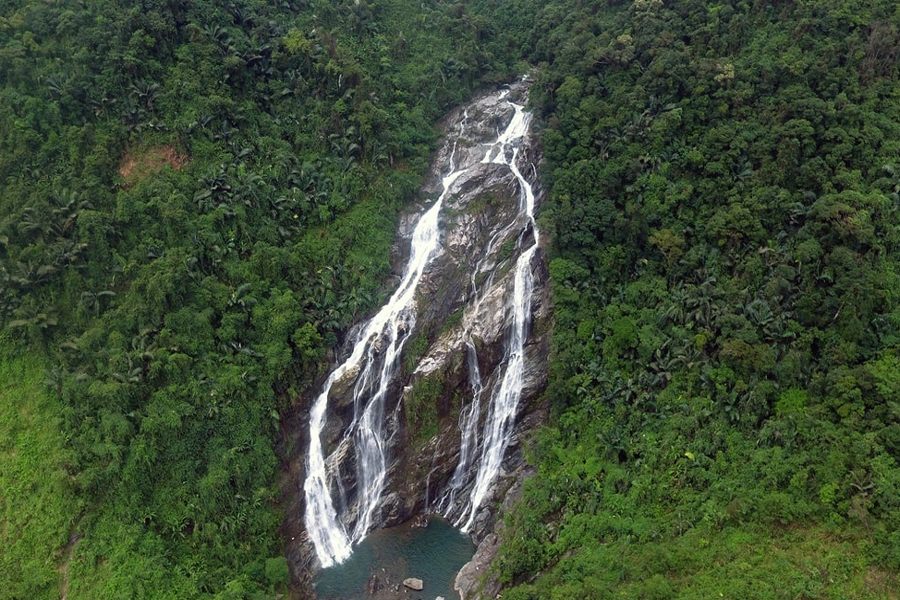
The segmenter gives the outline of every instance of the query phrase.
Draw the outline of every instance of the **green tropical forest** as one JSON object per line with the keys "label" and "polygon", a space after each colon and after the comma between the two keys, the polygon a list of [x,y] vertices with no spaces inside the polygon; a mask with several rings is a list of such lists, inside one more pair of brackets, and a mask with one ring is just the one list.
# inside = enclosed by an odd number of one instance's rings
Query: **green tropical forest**
{"label": "green tropical forest", "polygon": [[443,115],[475,94],[529,74],[530,102],[544,157],[538,172],[547,195],[537,219],[547,245],[553,308],[547,423],[534,433],[527,458],[537,471],[503,521],[500,552],[492,567],[505,600],[648,599],[900,599],[900,6],[893,0],[468,0],[194,0],[0,0],[0,600],[264,599],[304,597],[291,582],[282,529],[286,415],[308,404],[350,328],[387,299],[399,216],[423,183]]}

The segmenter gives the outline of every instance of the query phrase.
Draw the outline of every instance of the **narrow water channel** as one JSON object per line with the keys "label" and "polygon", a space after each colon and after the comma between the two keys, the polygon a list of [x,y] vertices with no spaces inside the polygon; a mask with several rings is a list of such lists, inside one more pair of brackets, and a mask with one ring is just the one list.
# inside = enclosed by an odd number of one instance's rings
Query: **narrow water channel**
{"label": "narrow water channel", "polygon": [[[411,521],[400,526],[375,531],[360,542],[346,561],[323,569],[314,584],[319,600],[379,600],[386,599],[433,600],[440,597],[450,600],[460,600],[453,587],[453,581],[460,568],[472,558],[475,549],[469,537],[440,517],[431,517],[424,528]],[[425,585],[422,591],[409,590],[402,585],[403,580],[410,577],[422,579]]]}

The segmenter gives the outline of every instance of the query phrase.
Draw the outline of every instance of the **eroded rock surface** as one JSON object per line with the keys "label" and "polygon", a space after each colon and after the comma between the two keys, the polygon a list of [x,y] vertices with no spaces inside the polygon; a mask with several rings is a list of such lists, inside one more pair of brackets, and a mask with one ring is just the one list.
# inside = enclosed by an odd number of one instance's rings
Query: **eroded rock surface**
{"label": "eroded rock surface", "polygon": [[[391,474],[391,489],[396,491],[385,517],[404,519],[425,510],[447,513],[446,488],[460,457],[459,413],[473,400],[472,378],[466,360],[466,342],[471,339],[477,347],[478,367],[484,387],[479,400],[485,405],[499,380],[505,340],[513,319],[507,302],[513,285],[513,266],[524,248],[520,239],[526,227],[519,207],[521,189],[513,174],[503,165],[481,164],[456,181],[458,189],[445,208],[444,252],[425,275],[418,329],[429,342],[403,389],[405,439],[415,442],[396,455]],[[546,358],[549,351],[549,303],[544,252],[539,249],[531,262],[535,278],[531,331],[525,347],[526,368],[517,424],[501,475],[474,524],[472,535],[477,543],[494,527],[496,507],[517,477],[522,463],[519,442],[543,419],[544,411],[534,402],[546,384]],[[482,161],[483,151],[476,140],[493,138],[510,118],[512,111],[506,101],[490,95],[449,116],[445,128],[452,129],[464,113],[467,117],[467,138],[456,145],[463,146],[463,160]],[[431,381],[440,380],[440,391],[431,399],[437,408],[438,426],[434,436],[422,437],[422,424],[407,410],[418,403],[417,393],[431,389]],[[539,157],[531,144],[525,143],[518,163],[540,202],[541,191],[534,177]],[[436,190],[439,173],[433,173],[426,191]],[[525,87],[513,86],[512,95],[524,94]],[[447,145],[440,151],[448,156],[453,146]],[[464,502],[468,489],[456,493]],[[488,411],[482,406],[482,421]]]}

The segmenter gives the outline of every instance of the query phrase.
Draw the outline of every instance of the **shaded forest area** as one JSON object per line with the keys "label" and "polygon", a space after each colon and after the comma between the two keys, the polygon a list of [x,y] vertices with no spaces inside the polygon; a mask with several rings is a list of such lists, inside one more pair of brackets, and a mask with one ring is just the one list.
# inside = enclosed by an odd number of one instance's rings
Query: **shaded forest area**
{"label": "shaded forest area", "polygon": [[1,598],[270,598],[283,590],[287,572],[276,531],[279,415],[306,391],[349,326],[386,297],[396,213],[419,187],[436,135],[433,122],[480,86],[497,84],[533,68],[532,100],[546,156],[542,177],[551,194],[539,219],[549,235],[555,318],[551,381],[552,422],[538,436],[532,460],[539,469],[513,513],[496,570],[509,587],[503,598],[896,598],[900,565],[900,312],[898,301],[900,198],[900,13],[894,2],[530,1],[448,3],[431,1],[125,2],[0,0],[0,398],[21,408],[0,411]]}

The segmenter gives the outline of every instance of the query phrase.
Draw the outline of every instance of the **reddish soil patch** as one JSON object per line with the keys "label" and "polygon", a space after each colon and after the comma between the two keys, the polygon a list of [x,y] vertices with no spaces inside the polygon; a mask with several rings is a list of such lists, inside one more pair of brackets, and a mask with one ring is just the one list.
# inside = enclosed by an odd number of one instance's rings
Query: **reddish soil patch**
{"label": "reddish soil patch", "polygon": [[138,150],[127,149],[120,164],[119,173],[130,184],[140,180],[168,164],[177,170],[189,162],[190,157],[179,153],[171,146],[154,146]]}

